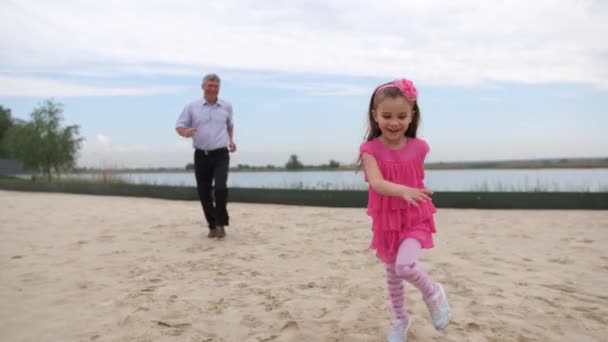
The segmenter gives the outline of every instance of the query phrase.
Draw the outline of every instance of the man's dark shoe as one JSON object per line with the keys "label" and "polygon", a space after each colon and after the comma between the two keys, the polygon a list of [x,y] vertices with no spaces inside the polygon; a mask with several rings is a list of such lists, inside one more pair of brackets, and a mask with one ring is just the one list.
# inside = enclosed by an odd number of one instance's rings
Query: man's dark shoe
{"label": "man's dark shoe", "polygon": [[210,229],[208,234],[208,238],[216,238],[217,236],[217,228],[213,228],[215,229]]}
{"label": "man's dark shoe", "polygon": [[219,238],[223,238],[227,235],[226,234],[225,230],[223,226],[219,226],[215,229],[216,231],[215,237]]}

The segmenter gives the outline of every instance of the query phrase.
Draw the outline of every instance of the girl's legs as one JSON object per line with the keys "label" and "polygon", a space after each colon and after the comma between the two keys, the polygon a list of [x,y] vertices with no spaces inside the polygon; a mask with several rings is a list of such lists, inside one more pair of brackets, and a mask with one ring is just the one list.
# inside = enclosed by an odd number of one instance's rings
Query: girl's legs
{"label": "girl's legs", "polygon": [[388,292],[395,318],[391,323],[389,332],[387,338],[387,342],[401,342],[405,341],[410,324],[409,318],[407,314],[404,310],[404,287],[403,280],[395,273],[395,264],[386,264],[386,276]]}
{"label": "girl's legs", "polygon": [[451,316],[451,311],[443,287],[439,284],[433,283],[425,271],[417,262],[421,247],[420,242],[415,239],[407,238],[402,243],[399,249],[395,267],[396,274],[410,283],[420,290],[426,305],[429,310],[433,323],[436,329],[443,329],[448,323]]}
{"label": "girl's legs", "polygon": [[407,238],[401,244],[398,253],[395,268],[397,275],[410,283],[420,290],[424,298],[431,296],[435,292],[436,288],[424,269],[417,263],[421,248],[421,244],[417,239]]}
{"label": "girl's legs", "polygon": [[391,302],[391,306],[396,320],[404,320],[407,316],[404,310],[404,287],[403,280],[396,273],[394,264],[386,264],[386,276],[387,286],[389,298]]}

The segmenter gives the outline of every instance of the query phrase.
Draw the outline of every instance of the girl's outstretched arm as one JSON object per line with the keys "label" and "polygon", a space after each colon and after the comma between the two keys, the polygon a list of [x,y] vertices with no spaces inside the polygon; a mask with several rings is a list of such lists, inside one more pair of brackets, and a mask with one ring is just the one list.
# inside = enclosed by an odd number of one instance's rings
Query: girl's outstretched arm
{"label": "girl's outstretched arm", "polygon": [[384,179],[375,159],[372,155],[364,152],[362,155],[362,160],[369,186],[377,193],[382,195],[389,196],[401,197],[416,207],[418,202],[422,202],[430,200],[430,195],[432,195],[432,191],[428,189],[421,189],[408,187],[404,185],[394,183],[384,180]]}

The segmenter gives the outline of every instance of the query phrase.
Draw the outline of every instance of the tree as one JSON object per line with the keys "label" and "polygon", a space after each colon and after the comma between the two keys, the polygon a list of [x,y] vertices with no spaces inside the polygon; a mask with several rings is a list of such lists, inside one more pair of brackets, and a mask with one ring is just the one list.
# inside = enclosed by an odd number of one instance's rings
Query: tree
{"label": "tree", "polygon": [[334,160],[330,160],[329,163],[329,168],[338,168],[340,167],[340,163]]}
{"label": "tree", "polygon": [[75,166],[76,156],[83,139],[78,136],[80,126],[74,125],[61,127],[63,108],[62,104],[47,99],[30,113],[31,121],[17,124],[9,131],[7,142],[12,155],[23,162],[26,167],[45,174],[50,182],[53,173],[58,174]]}
{"label": "tree", "polygon": [[238,164],[237,167],[237,169],[242,170],[248,170],[252,168],[250,165],[246,164]]}
{"label": "tree", "polygon": [[295,155],[291,155],[285,167],[290,170],[298,169],[302,169],[304,167],[302,163],[298,160],[298,156],[294,154]]}
{"label": "tree", "polygon": [[0,105],[0,158],[10,158],[9,152],[6,141],[7,136],[9,131],[13,125],[13,121],[11,117],[11,110]]}

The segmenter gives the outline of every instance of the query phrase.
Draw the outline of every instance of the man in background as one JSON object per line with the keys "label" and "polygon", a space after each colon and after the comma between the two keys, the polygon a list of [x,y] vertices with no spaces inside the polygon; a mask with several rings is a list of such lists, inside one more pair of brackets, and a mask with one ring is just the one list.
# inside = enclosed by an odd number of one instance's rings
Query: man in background
{"label": "man in background", "polygon": [[217,74],[209,74],[203,77],[202,83],[203,97],[185,106],[177,121],[176,130],[179,135],[186,138],[192,138],[193,146],[195,150],[194,155],[195,174],[198,194],[209,229],[208,238],[222,238],[226,236],[225,227],[229,225],[229,218],[227,210],[227,204],[228,194],[227,181],[229,166],[229,152],[235,152],[237,147],[234,141],[233,118],[233,107],[228,101],[218,98],[221,80]]}

